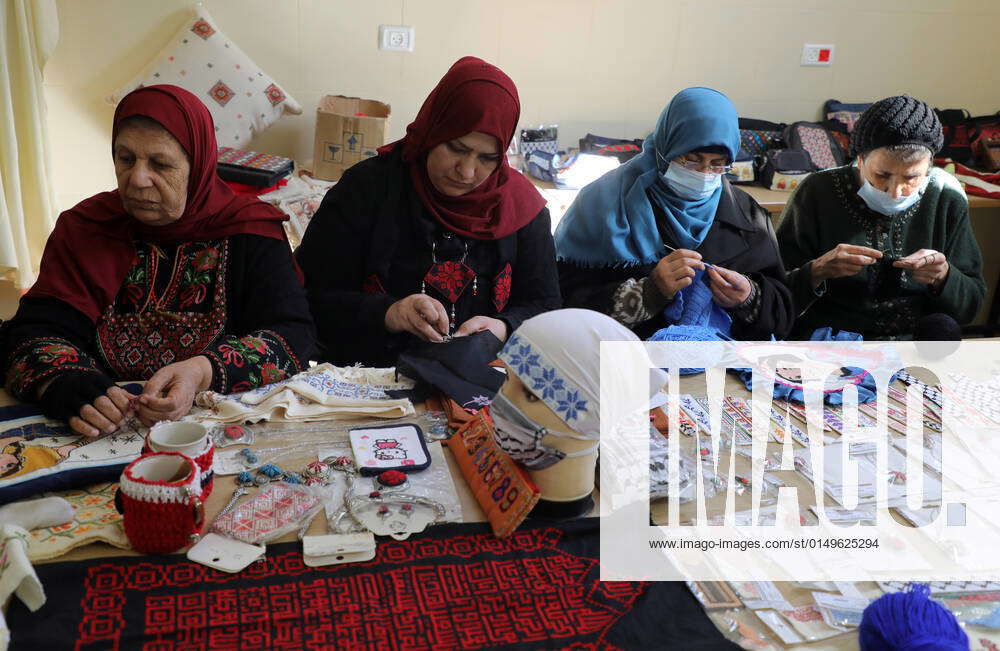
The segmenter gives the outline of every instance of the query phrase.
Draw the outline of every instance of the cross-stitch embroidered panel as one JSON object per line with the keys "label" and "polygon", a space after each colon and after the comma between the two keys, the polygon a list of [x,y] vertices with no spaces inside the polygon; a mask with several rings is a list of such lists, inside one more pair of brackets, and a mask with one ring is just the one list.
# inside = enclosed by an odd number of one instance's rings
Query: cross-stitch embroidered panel
{"label": "cross-stitch embroidered panel", "polygon": [[49,494],[66,499],[74,509],[74,518],[71,522],[50,527],[35,529],[30,532],[28,554],[32,561],[46,560],[61,556],[70,550],[94,542],[102,542],[124,549],[129,549],[130,545],[121,524],[122,516],[115,508],[114,498],[118,483],[114,482],[97,484],[77,490],[65,491]]}
{"label": "cross-stitch embroidered panel", "polygon": [[141,451],[145,429],[138,424],[127,426],[117,433],[92,439],[73,433],[65,423],[45,417],[37,407],[29,405],[0,406],[0,504],[35,496],[46,491],[71,489],[103,481],[116,480],[127,463],[137,458]]}

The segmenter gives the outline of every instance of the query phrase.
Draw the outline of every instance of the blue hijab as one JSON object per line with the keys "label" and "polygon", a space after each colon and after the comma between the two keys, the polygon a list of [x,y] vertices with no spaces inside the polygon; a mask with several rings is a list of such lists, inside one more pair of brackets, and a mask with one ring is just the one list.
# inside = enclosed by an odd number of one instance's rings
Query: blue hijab
{"label": "blue hijab", "polygon": [[696,249],[703,241],[712,225],[722,192],[721,187],[706,199],[693,201],[674,196],[661,178],[672,159],[694,150],[709,147],[722,147],[734,161],[740,145],[737,111],[729,99],[719,91],[697,87],[684,90],[677,94],[659,117],[654,131],[644,142],[642,152],[628,162],[583,188],[555,230],[557,259],[587,266],[627,266],[656,262],[666,254],[656,223],[654,211],[647,190],[666,215],[678,247]]}

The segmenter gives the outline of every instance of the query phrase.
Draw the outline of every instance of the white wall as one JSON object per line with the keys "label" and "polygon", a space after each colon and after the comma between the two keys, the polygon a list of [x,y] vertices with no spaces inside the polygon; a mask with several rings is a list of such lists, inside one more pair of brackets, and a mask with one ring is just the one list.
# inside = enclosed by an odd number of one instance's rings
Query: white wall
{"label": "white wall", "polygon": [[[645,135],[674,92],[691,85],[707,85],[727,92],[743,115],[782,121],[818,118],[823,100],[866,101],[905,91],[942,107],[965,107],[978,114],[1000,110],[994,72],[1000,53],[996,29],[1000,0],[711,0],[210,0],[205,4],[224,32],[304,105],[303,116],[287,116],[251,143],[254,148],[304,159],[312,158],[313,114],[319,96],[331,92],[386,100],[394,108],[390,136],[399,137],[432,86],[455,59],[471,53],[498,64],[517,82],[523,104],[522,124],[559,123],[562,146],[571,146],[588,131],[610,136],[637,137]],[[102,98],[131,78],[186,20],[192,3],[176,0],[59,0],[62,39],[45,72],[58,198],[62,208],[114,184],[108,140],[113,109]],[[407,24],[416,28],[415,53],[378,51],[378,24]],[[798,62],[804,42],[835,43],[836,62],[831,68],[803,68]]]}

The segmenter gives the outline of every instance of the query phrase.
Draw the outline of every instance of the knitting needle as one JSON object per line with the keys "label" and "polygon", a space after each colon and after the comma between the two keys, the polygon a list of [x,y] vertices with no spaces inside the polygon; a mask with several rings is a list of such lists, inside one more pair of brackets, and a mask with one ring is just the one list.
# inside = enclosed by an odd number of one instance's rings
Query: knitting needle
{"label": "knitting needle", "polygon": [[[677,252],[678,249],[677,249],[666,244],[662,244],[668,251],[673,252]],[[713,266],[712,264],[702,261],[706,269],[712,268]]]}

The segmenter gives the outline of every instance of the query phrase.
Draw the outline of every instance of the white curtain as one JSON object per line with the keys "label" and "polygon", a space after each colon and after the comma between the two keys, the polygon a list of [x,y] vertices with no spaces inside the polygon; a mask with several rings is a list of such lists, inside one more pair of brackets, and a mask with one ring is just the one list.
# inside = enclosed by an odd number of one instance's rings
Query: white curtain
{"label": "white curtain", "polygon": [[52,182],[42,71],[58,40],[58,20],[55,0],[0,0],[0,271],[23,289],[33,283],[44,243],[54,223],[56,207]]}

